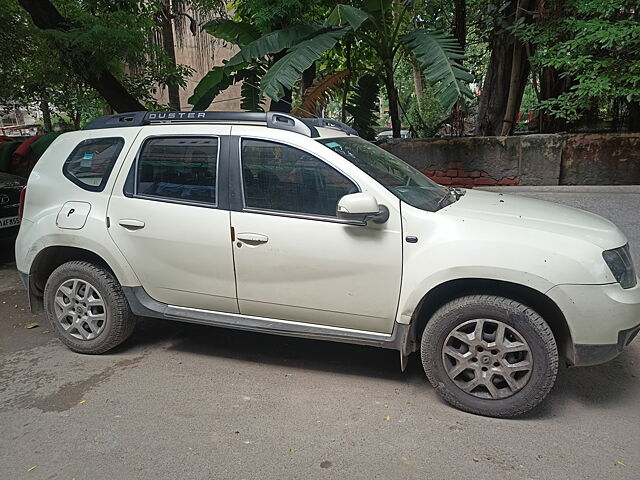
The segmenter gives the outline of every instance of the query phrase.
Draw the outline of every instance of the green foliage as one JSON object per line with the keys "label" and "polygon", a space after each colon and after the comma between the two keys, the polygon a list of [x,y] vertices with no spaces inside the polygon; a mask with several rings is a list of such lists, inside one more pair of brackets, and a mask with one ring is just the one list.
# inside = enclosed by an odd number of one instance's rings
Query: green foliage
{"label": "green foliage", "polygon": [[321,16],[325,8],[324,2],[301,0],[234,0],[228,3],[228,10],[235,12],[235,20],[241,20],[250,21],[260,32],[265,33],[284,28],[290,25],[304,23],[309,23],[314,21]]}
{"label": "green foliage", "polygon": [[240,105],[243,110],[250,111],[264,111],[263,97],[260,93],[260,83],[265,71],[264,67],[261,65],[252,65],[241,71],[243,82],[241,88],[242,100]]}
{"label": "green foliage", "polygon": [[533,66],[540,68],[551,67],[561,72],[561,76],[571,79],[572,85],[569,90],[556,97],[541,102],[540,106],[553,116],[569,120],[578,120],[586,110],[592,109],[594,105],[619,97],[627,102],[640,102],[640,22],[637,0],[567,0],[561,3],[557,0],[549,5],[549,12],[536,24],[521,27],[514,32],[524,41],[529,42],[535,46],[535,52],[531,59]]}
{"label": "green foliage", "polygon": [[445,118],[446,112],[432,88],[426,85],[422,96],[413,102],[407,113],[410,124],[416,129],[416,134],[421,138],[427,138],[436,136],[441,128]]}
{"label": "green foliage", "polygon": [[[13,0],[0,0],[0,20],[5,34],[0,37],[0,50],[4,53],[0,58],[0,102],[14,101],[24,104],[31,104],[45,100],[50,103],[54,114],[66,112],[71,119],[78,120],[77,111],[93,114],[105,108],[104,102],[86,83],[82,75],[72,69],[74,58],[85,58],[89,52],[92,62],[88,68],[112,73],[137,99],[153,108],[163,108],[155,103],[154,96],[161,87],[171,85],[184,86],[193,69],[183,65],[175,65],[158,42],[159,26],[159,15],[163,7],[162,0],[123,0],[118,2],[67,0],[56,0],[55,6],[67,21],[67,31],[41,30],[34,26],[28,13]],[[212,0],[201,0],[210,4]]]}
{"label": "green foliage", "polygon": [[244,46],[260,37],[260,32],[255,26],[248,22],[242,21],[236,21],[226,18],[217,18],[206,23],[202,28],[208,33],[214,37],[221,39],[236,45]]}
{"label": "green foliage", "polygon": [[302,72],[308,68],[328,50],[334,46],[338,40],[342,38],[347,34],[349,30],[344,28],[325,30],[319,34],[292,47],[284,57],[276,62],[268,71],[263,78],[261,84],[261,92],[267,95],[274,100],[280,100],[284,95],[284,90],[292,88],[294,84],[298,81]]}
{"label": "green foliage", "polygon": [[367,19],[369,15],[363,11],[350,5],[338,4],[327,17],[325,21],[325,26],[349,26],[354,29],[358,29],[363,22]]}
{"label": "green foliage", "polygon": [[375,132],[371,126],[376,125],[377,111],[377,103],[379,92],[379,79],[374,74],[366,74],[360,77],[354,92],[346,107],[347,112],[351,115],[352,119],[351,124],[361,137],[371,140],[375,139]]}
{"label": "green foliage", "polygon": [[460,97],[473,98],[473,94],[465,82],[473,82],[473,76],[457,62],[465,57],[456,41],[450,37],[441,33],[431,32],[424,29],[417,29],[404,36],[402,40],[414,54],[423,70],[427,82],[432,86],[434,94],[438,97],[441,104],[448,113]]}
{"label": "green foliage", "polygon": [[269,55],[275,54],[295,46],[322,28],[318,25],[293,25],[293,26],[272,32],[262,36],[246,45],[233,57],[227,62],[226,66],[231,67],[246,63],[257,59],[261,59]]}

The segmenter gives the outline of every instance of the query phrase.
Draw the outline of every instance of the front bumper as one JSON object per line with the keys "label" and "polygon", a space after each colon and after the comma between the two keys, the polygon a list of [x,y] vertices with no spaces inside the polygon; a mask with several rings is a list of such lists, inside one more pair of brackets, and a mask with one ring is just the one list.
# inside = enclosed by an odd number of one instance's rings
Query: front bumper
{"label": "front bumper", "polygon": [[640,284],[630,289],[622,289],[618,283],[602,285],[558,285],[547,292],[547,296],[556,303],[564,315],[572,337],[573,351],[569,362],[576,366],[594,365],[606,362],[616,357],[623,349],[627,347],[640,331]]}
{"label": "front bumper", "polygon": [[610,361],[620,354],[633,340],[637,336],[640,331],[640,324],[638,326],[618,332],[618,343],[613,345],[606,344],[600,345],[574,344],[574,357],[571,363],[575,366],[585,366],[596,365]]}

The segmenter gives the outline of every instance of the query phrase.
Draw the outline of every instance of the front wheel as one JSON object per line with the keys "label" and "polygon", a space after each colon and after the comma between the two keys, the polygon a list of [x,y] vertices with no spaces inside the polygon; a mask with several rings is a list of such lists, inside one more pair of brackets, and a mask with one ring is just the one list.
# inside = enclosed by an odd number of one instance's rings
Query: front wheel
{"label": "front wheel", "polygon": [[528,411],[540,403],[550,391],[555,381],[558,367],[558,354],[555,339],[548,325],[536,311],[518,302],[504,297],[486,295],[472,295],[456,299],[442,306],[427,323],[421,339],[421,356],[424,369],[429,381],[445,400],[459,409],[476,414],[495,417],[512,417]]}

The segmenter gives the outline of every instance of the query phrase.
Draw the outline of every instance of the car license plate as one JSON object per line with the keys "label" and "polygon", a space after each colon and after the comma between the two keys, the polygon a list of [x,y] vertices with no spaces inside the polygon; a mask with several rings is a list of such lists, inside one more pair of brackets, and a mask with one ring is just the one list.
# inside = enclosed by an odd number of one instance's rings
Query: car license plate
{"label": "car license plate", "polygon": [[0,219],[0,228],[6,228],[20,225],[20,218],[17,216],[13,217],[4,218]]}

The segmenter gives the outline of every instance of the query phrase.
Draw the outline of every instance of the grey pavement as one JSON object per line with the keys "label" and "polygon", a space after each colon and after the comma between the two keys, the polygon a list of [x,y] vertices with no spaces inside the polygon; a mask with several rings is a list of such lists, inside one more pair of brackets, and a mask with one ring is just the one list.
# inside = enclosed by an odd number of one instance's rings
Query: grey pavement
{"label": "grey pavement", "polygon": [[[640,340],[611,363],[596,367],[561,370],[555,389],[538,409],[516,420],[498,420],[475,416],[455,410],[439,399],[425,378],[415,354],[405,374],[400,372],[396,353],[380,349],[270,336],[154,320],[142,320],[132,338],[113,352],[99,356],[81,356],[66,349],[52,335],[43,315],[31,316],[12,264],[10,251],[4,249],[0,277],[0,479],[281,479],[285,478],[424,479],[474,478],[553,479],[640,479]],[[640,259],[640,191],[539,191],[522,189],[520,193],[581,207],[610,218],[628,234],[636,260]],[[29,322],[38,322],[39,328],[27,329]]]}

